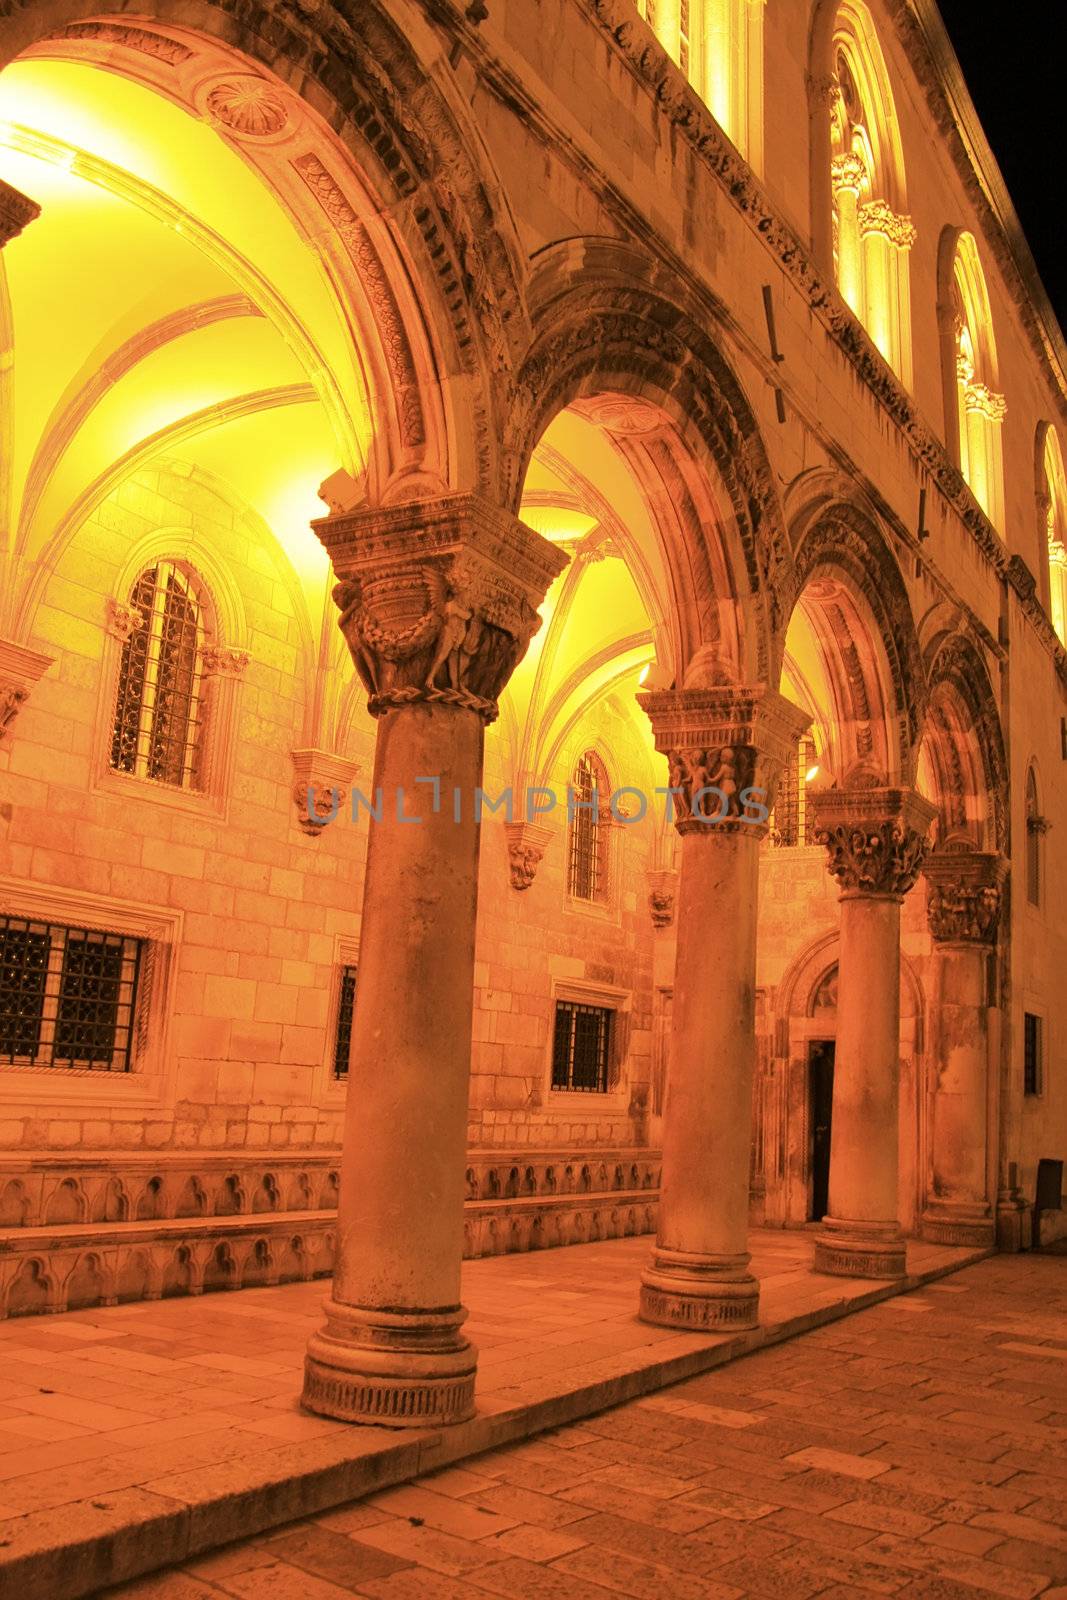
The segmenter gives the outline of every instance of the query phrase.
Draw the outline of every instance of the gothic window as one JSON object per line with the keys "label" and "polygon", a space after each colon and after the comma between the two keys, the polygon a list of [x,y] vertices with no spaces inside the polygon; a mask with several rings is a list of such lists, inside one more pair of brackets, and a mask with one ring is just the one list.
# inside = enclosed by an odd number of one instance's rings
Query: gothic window
{"label": "gothic window", "polygon": [[608,855],[610,786],[604,764],[591,749],[580,757],[575,768],[568,796],[569,816],[568,892],[573,898],[590,902],[604,902],[608,899],[609,859]]}
{"label": "gothic window", "polygon": [[1035,906],[1041,904],[1043,871],[1043,838],[1047,825],[1039,810],[1037,784],[1033,767],[1028,770],[1026,790],[1026,876],[1028,901]]}
{"label": "gothic window", "polygon": [[948,230],[943,240],[940,275],[942,338],[945,362],[946,430],[948,443],[974,496],[995,527],[1003,529],[1003,499],[1002,424],[1006,409],[1004,397],[998,391],[998,366],[989,300],[976,241],[971,233]]}
{"label": "gothic window", "polygon": [[830,146],[831,222],[834,269],[840,292],[867,330],[878,349],[907,387],[911,382],[909,254],[916,234],[907,214],[903,160],[892,93],[885,64],[869,12],[860,0],[847,0],[838,10],[832,38],[832,75],[830,79]]}
{"label": "gothic window", "polygon": [[783,770],[778,783],[769,831],[770,842],[777,847],[791,847],[812,843],[812,817],[807,795],[807,787],[818,771],[814,741],[809,734],[800,739],[795,757]]}
{"label": "gothic window", "polygon": [[140,575],[129,596],[130,630],[122,646],[109,762],[113,770],[174,787],[194,790],[202,787],[201,761],[204,703],[202,662],[203,628],[202,606],[191,576],[173,563],[163,560]]}
{"label": "gothic window", "polygon": [[349,1071],[351,1036],[356,988],[357,970],[355,965],[347,964],[342,967],[339,991],[334,1053],[333,1074],[336,1079],[347,1080]]}
{"label": "gothic window", "polygon": [[1040,487],[1043,527],[1043,540],[1047,548],[1048,584],[1048,612],[1061,643],[1067,644],[1067,483],[1057,433],[1050,425],[1046,429],[1041,461],[1042,481]]}
{"label": "gothic window", "polygon": [[765,0],[636,0],[638,12],[653,30],[740,153],[757,172],[762,170],[763,124],[763,15]]}
{"label": "gothic window", "polygon": [[121,1072],[130,1070],[135,1026],[135,1015],[144,941],[131,936],[10,917],[0,918],[0,1061],[7,1065]]}
{"label": "gothic window", "polygon": [[551,1080],[553,1089],[605,1094],[609,1087],[614,1014],[612,1008],[559,999],[556,1003]]}

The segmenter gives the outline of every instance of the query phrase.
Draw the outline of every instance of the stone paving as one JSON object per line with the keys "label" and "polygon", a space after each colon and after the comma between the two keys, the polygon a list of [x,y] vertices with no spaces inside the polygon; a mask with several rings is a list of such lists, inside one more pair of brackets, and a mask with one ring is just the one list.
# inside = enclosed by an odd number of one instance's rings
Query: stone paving
{"label": "stone paving", "polygon": [[631,1403],[227,1548],[107,1592],[109,1600],[340,1600],[353,1594],[384,1600],[610,1600],[742,1600],[847,1600],[878,1595],[910,1600],[1067,1599],[1067,1270],[1061,1258],[1001,1256]]}

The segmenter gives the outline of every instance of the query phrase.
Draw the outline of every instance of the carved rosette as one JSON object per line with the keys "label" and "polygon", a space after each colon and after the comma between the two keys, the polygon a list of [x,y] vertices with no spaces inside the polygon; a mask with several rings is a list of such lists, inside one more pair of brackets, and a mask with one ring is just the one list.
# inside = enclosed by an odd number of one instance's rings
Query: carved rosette
{"label": "carved rosette", "polygon": [[841,887],[842,894],[902,898],[914,885],[926,859],[928,830],[937,808],[909,788],[867,786],[809,792],[809,803],[814,807],[815,841],[828,849],[828,870]]}
{"label": "carved rosette", "polygon": [[19,235],[27,225],[40,215],[40,205],[0,178],[0,248]]}
{"label": "carved rosette", "polygon": [[26,702],[34,686],[53,661],[52,657],[12,642],[0,640],[0,749],[9,738],[18,713]]}
{"label": "carved rosette", "polygon": [[419,503],[361,509],[332,516],[313,524],[338,574],[333,596],[341,612],[339,623],[368,696],[368,708],[375,717],[417,702],[473,711],[487,723],[497,718],[497,699],[541,623],[537,611],[550,583],[567,564],[567,556],[508,513],[473,494],[458,494]]}
{"label": "carved rosette", "polygon": [[524,891],[532,885],[537,871],[554,830],[549,827],[524,821],[517,821],[504,824],[508,851],[510,884],[517,891]]}
{"label": "carved rosette", "polygon": [[929,856],[922,868],[928,884],[927,911],[931,934],[937,944],[959,943],[991,947],[996,944],[1003,899],[1003,885],[1007,871],[1007,862],[997,853],[976,851],[970,843],[957,845],[950,841]]}
{"label": "carved rosette", "polygon": [[313,747],[292,750],[293,780],[292,796],[298,826],[309,838],[320,838],[325,827],[346,811],[352,780],[358,769],[358,763],[337,753]]}
{"label": "carved rosette", "polygon": [[793,757],[799,739],[810,723],[810,717],[769,687],[716,684],[712,687],[650,692],[636,697],[652,722],[656,749],[667,756],[674,823],[680,834],[695,832],[718,835],[743,831],[757,841],[765,835],[778,777],[785,762]]}

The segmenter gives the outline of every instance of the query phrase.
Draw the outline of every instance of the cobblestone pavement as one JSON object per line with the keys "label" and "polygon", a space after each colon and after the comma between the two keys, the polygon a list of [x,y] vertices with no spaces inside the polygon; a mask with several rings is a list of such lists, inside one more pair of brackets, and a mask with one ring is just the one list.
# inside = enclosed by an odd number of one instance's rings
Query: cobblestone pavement
{"label": "cobblestone pavement", "polygon": [[801,1600],[898,1595],[903,1600],[975,1600],[976,1595],[1067,1600],[1067,1266],[1061,1258],[993,1257],[948,1278],[641,1400],[310,1519],[111,1591],[108,1600],[339,1600],[353,1594],[385,1600],[605,1600],[622,1595],[641,1600]]}

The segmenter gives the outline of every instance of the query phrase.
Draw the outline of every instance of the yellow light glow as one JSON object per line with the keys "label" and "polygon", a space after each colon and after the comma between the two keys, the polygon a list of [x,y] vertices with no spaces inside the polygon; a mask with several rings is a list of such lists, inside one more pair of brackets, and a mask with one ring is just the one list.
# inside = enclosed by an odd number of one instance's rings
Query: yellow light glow
{"label": "yellow light glow", "polygon": [[530,505],[521,507],[521,519],[543,537],[555,543],[577,540],[585,536],[597,523],[597,518],[563,506]]}
{"label": "yellow light glow", "polygon": [[805,772],[805,781],[809,783],[813,782],[819,774],[820,770],[819,764],[814,764]]}

